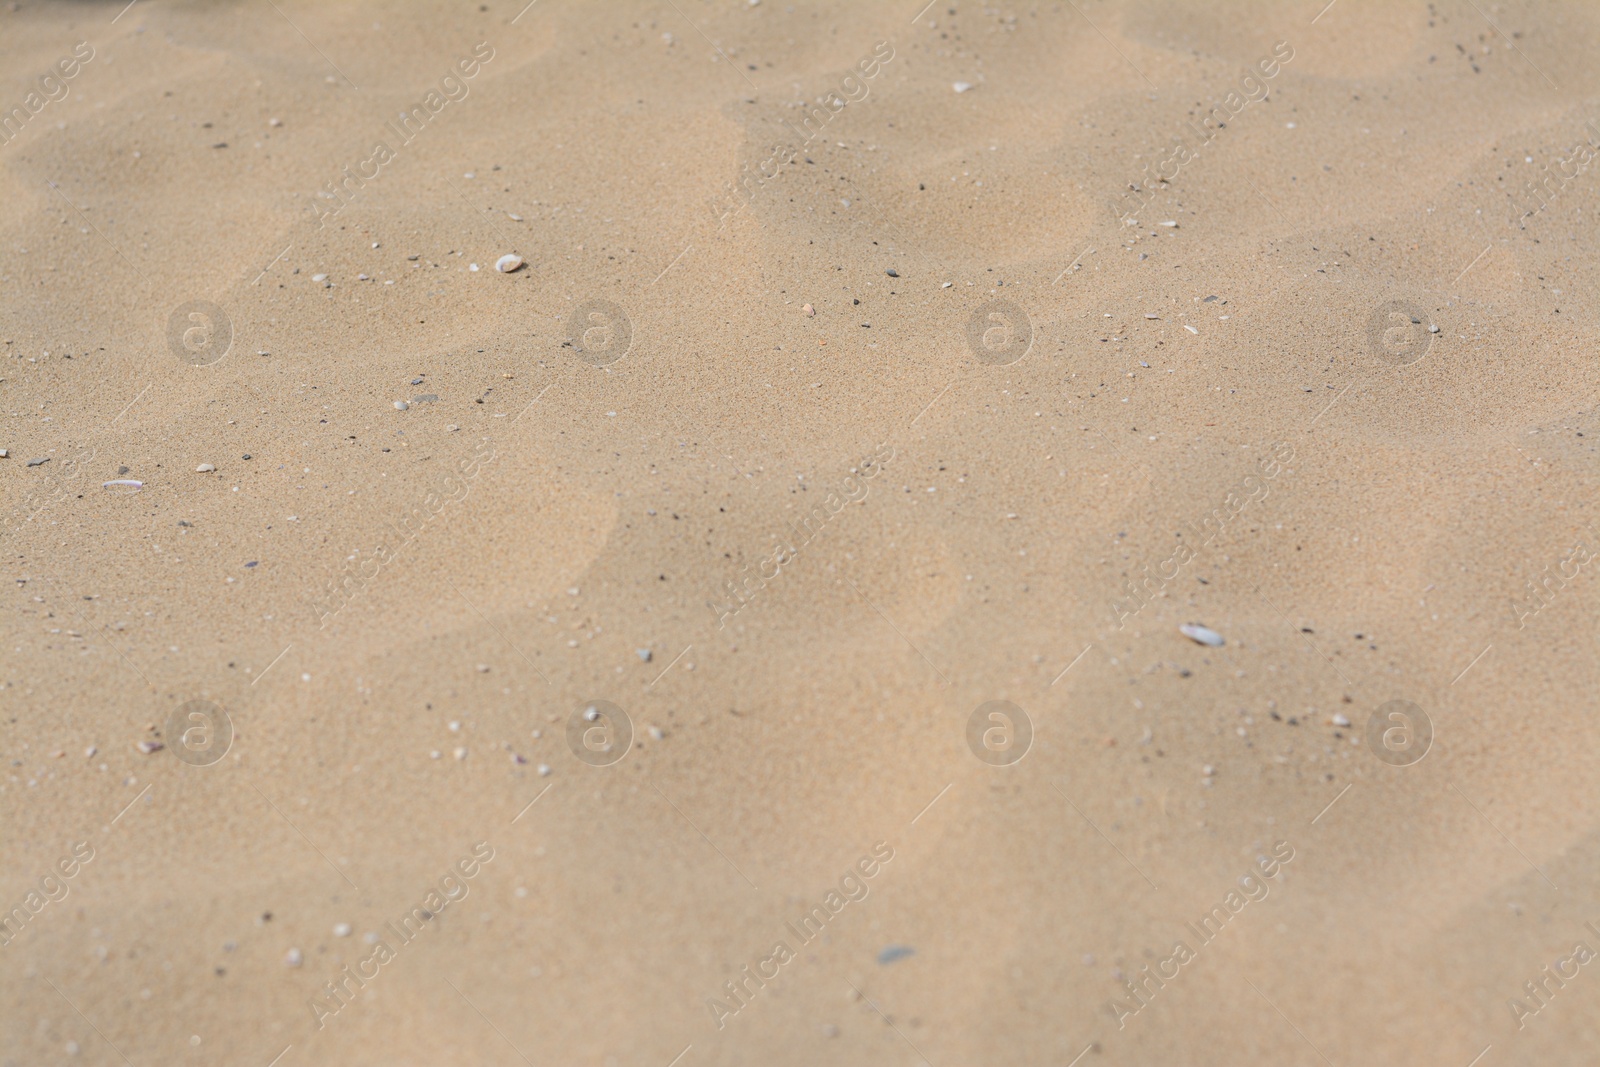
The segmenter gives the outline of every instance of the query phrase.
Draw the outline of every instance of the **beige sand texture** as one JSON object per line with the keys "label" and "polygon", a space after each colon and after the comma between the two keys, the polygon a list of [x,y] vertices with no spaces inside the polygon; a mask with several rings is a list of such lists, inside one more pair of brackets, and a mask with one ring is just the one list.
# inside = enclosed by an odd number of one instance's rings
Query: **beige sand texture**
{"label": "beige sand texture", "polygon": [[[1574,2],[833,2],[785,0],[19,3],[0,11],[0,592],[0,1064],[210,1065],[1263,1064],[1590,1065],[1600,1060],[1600,826],[1596,819],[1597,263],[1600,7]],[[1195,622],[1227,639],[1213,648],[1178,631]]]}

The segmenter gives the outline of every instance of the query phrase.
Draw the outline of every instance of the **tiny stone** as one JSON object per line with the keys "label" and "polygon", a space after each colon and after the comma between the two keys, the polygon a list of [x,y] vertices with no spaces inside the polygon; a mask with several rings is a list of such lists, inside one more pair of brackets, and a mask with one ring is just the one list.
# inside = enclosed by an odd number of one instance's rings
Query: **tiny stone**
{"label": "tiny stone", "polygon": [[409,404],[403,400],[398,400],[393,402],[393,406],[396,410],[403,411],[408,410]]}
{"label": "tiny stone", "polygon": [[1430,333],[1440,333],[1440,328],[1436,325],[1430,325],[1429,328]]}
{"label": "tiny stone", "polygon": [[652,739],[658,741],[664,739],[664,733],[659,727],[651,726],[648,731]]}
{"label": "tiny stone", "polygon": [[137,747],[140,752],[147,755],[152,754],[163,749],[164,746],[162,742],[150,740],[138,742]]}
{"label": "tiny stone", "polygon": [[641,648],[635,651],[642,662],[650,662],[653,657],[653,653],[651,649],[647,648]]}
{"label": "tiny stone", "polygon": [[583,717],[586,721],[592,722],[597,721],[600,716],[597,708],[591,706],[585,710]]}
{"label": "tiny stone", "polygon": [[312,276],[312,280],[316,282],[322,282],[327,280],[328,276],[326,273],[319,273]]}
{"label": "tiny stone", "polygon": [[1203,774],[1207,777],[1215,776],[1215,768],[1211,765],[1208,764],[1203,767]]}
{"label": "tiny stone", "polygon": [[465,759],[467,755],[467,749],[464,747],[457,747],[453,753],[456,760],[461,761]]}
{"label": "tiny stone", "polygon": [[39,466],[50,461],[48,457],[46,458],[39,458],[28,461],[26,465],[29,467]]}
{"label": "tiny stone", "polygon": [[890,268],[885,271],[887,276],[894,278],[898,278],[899,276],[898,272],[894,268]]}
{"label": "tiny stone", "polygon": [[1349,718],[1342,714],[1335,714],[1332,718],[1333,724],[1340,727],[1347,727],[1351,725]]}
{"label": "tiny stone", "polygon": [[347,923],[338,923],[333,928],[333,934],[338,937],[348,937],[352,932],[352,926]]}
{"label": "tiny stone", "polygon": [[815,309],[809,302],[802,307],[803,313],[808,317],[815,317]]}
{"label": "tiny stone", "polygon": [[1199,643],[1214,647],[1222,647],[1225,643],[1225,639],[1218,633],[1204,626],[1193,624],[1184,624],[1179,627],[1180,632]]}
{"label": "tiny stone", "polygon": [[476,670],[480,673],[487,673],[490,669],[489,665],[480,663],[476,665]]}
{"label": "tiny stone", "polygon": [[955,92],[959,94],[968,91],[973,87],[971,83],[959,81],[953,83],[952,87]]}
{"label": "tiny stone", "polygon": [[541,776],[549,776],[552,772],[552,768],[547,764],[540,764],[536,769],[538,774]]}
{"label": "tiny stone", "polygon": [[284,962],[288,967],[300,967],[303,961],[303,956],[301,952],[298,948],[291,948],[286,954]]}

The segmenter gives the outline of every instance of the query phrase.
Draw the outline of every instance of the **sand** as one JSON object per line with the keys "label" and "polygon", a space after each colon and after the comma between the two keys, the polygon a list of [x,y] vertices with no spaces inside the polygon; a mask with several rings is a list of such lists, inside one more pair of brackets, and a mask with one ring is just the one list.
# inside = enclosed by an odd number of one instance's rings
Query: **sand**
{"label": "sand", "polygon": [[913,3],[294,3],[19,4],[0,14],[0,434],[3,525],[0,1063],[387,1064],[1591,1064],[1600,1056],[1595,726],[1595,224],[1598,10],[1571,4]]}

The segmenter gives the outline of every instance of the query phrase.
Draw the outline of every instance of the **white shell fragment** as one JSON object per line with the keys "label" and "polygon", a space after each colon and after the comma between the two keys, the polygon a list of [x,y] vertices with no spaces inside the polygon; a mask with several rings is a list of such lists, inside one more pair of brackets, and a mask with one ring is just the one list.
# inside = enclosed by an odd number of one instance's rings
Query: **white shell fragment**
{"label": "white shell fragment", "polygon": [[208,463],[202,463],[196,467],[196,473],[207,473],[214,472],[216,469],[215,465]]}
{"label": "white shell fragment", "polygon": [[409,406],[408,402],[401,400],[393,401],[393,407],[397,410],[401,411],[408,410]]}
{"label": "white shell fragment", "polygon": [[973,88],[973,84],[962,81],[957,81],[952,84],[953,90],[957,93],[963,93]]}
{"label": "white shell fragment", "polygon": [[144,486],[143,482],[131,479],[119,479],[103,482],[103,489],[125,493],[131,493],[141,491]]}
{"label": "white shell fragment", "polygon": [[1222,635],[1204,626],[1195,624],[1184,624],[1179,627],[1180,632],[1198,643],[1213,647],[1221,647],[1226,643]]}
{"label": "white shell fragment", "polygon": [[495,264],[495,269],[500,272],[505,273],[515,272],[524,265],[524,260],[520,256],[513,254],[508,254],[499,258]]}

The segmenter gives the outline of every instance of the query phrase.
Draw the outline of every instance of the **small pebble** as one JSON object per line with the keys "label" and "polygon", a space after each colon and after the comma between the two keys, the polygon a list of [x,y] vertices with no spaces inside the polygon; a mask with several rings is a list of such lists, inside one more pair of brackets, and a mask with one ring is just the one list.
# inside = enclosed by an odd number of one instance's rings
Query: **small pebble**
{"label": "small pebble", "polygon": [[1335,714],[1332,718],[1333,724],[1340,727],[1349,727],[1351,724],[1351,720],[1343,714]]}
{"label": "small pebble", "polygon": [[467,749],[464,747],[457,747],[453,753],[456,760],[461,761],[465,759],[467,755]]}
{"label": "small pebble", "polygon": [[338,923],[333,928],[333,934],[338,937],[348,937],[352,932],[352,926],[347,923]]}
{"label": "small pebble", "polygon": [[552,768],[547,764],[539,764],[536,769],[538,774],[541,776],[549,776],[552,772]]}
{"label": "small pebble", "polygon": [[137,747],[140,752],[147,755],[152,754],[163,749],[164,746],[162,742],[150,740],[138,742]]}
{"label": "small pebble", "polygon": [[196,473],[208,473],[213,472],[217,469],[214,464],[206,463],[196,466]]}
{"label": "small pebble", "polygon": [[9,454],[7,449],[0,448],[0,458],[7,458]]}
{"label": "small pebble", "polygon": [[487,664],[480,664],[482,663],[476,665],[476,670],[480,673],[488,673],[491,667]]}
{"label": "small pebble", "polygon": [[39,466],[45,463],[49,462],[49,457],[40,458],[29,460],[26,465],[29,467]]}
{"label": "small pebble", "polygon": [[972,84],[967,82],[959,81],[953,83],[952,88],[957,93],[963,93],[973,88]]}
{"label": "small pebble", "polygon": [[1225,639],[1218,633],[1204,626],[1193,624],[1184,624],[1179,627],[1180,632],[1199,643],[1213,647],[1222,647],[1225,643]]}
{"label": "small pebble", "polygon": [[303,956],[301,952],[298,948],[291,948],[286,954],[284,961],[287,966],[292,967],[300,967],[303,961]]}
{"label": "small pebble", "polygon": [[327,280],[328,276],[326,273],[319,273],[312,276],[312,280],[316,282],[322,282]]}
{"label": "small pebble", "polygon": [[878,952],[877,961],[881,964],[888,964],[915,954],[915,950],[909,946],[899,945],[889,945]]}
{"label": "small pebble", "polygon": [[398,400],[392,403],[395,410],[402,411],[408,410],[410,405],[405,400]]}
{"label": "small pebble", "polygon": [[592,722],[597,721],[600,716],[597,708],[591,706],[585,710],[583,717],[587,721]]}
{"label": "small pebble", "polygon": [[641,648],[635,651],[642,662],[650,662],[653,657],[653,651],[647,648]]}
{"label": "small pebble", "polygon": [[495,270],[504,273],[511,273],[516,271],[524,265],[524,260],[520,256],[513,254],[508,254],[499,258],[495,264]]}
{"label": "small pebble", "polygon": [[1440,328],[1436,325],[1430,325],[1429,328],[1430,333],[1440,333]]}
{"label": "small pebble", "polygon": [[802,307],[803,313],[808,317],[815,317],[815,309],[809,302]]}
{"label": "small pebble", "polygon": [[1215,768],[1211,765],[1208,764],[1203,767],[1203,775],[1207,777],[1211,777],[1215,775]]}
{"label": "small pebble", "polygon": [[894,268],[890,268],[885,271],[887,276],[894,278],[898,278],[899,276],[898,272]]}

